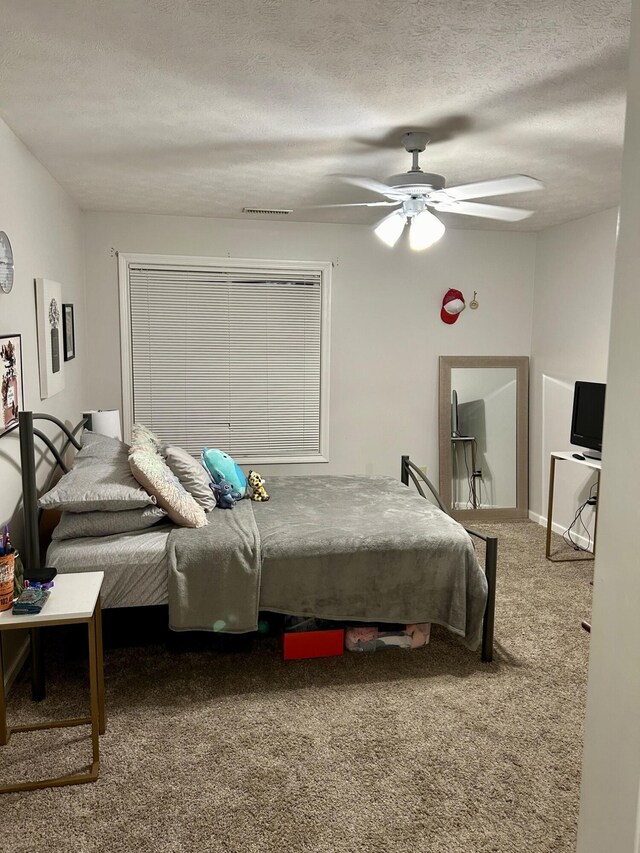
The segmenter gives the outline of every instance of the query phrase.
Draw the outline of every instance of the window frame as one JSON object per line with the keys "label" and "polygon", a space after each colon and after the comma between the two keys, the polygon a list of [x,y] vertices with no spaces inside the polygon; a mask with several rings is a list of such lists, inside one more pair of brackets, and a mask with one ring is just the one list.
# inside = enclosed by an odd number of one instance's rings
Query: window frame
{"label": "window frame", "polygon": [[269,278],[269,272],[315,272],[320,274],[321,282],[320,375],[320,438],[318,454],[289,457],[261,455],[236,457],[238,462],[256,464],[329,463],[329,389],[331,286],[332,261],[320,261],[244,258],[118,253],[119,302],[123,429],[125,441],[130,442],[133,422],[133,372],[129,269],[131,264],[152,264],[167,267],[200,269],[215,268],[231,272],[239,268],[256,270],[256,274]]}

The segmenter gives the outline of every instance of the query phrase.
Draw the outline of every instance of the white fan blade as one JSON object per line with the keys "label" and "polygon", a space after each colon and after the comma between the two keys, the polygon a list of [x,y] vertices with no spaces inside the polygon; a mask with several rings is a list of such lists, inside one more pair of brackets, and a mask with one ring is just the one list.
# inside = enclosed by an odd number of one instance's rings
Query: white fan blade
{"label": "white fan blade", "polygon": [[361,206],[369,207],[386,206],[397,206],[403,203],[399,200],[392,201],[385,201],[354,203],[313,205],[311,206],[297,207],[296,210],[306,210],[324,208],[335,208]]}
{"label": "white fan blade", "polygon": [[406,197],[406,195],[393,190],[388,186],[378,181],[362,176],[353,176],[336,174],[331,176],[342,181],[368,190],[375,193],[383,195],[392,200]]}
{"label": "white fan blade", "polygon": [[523,209],[463,201],[464,202],[440,203],[434,205],[434,209],[438,212],[442,212],[475,216],[479,217],[513,222],[523,220],[531,215],[533,211]]}
{"label": "white fan blade", "polygon": [[478,198],[484,198],[497,195],[502,195],[544,189],[543,183],[537,179],[524,175],[513,175],[500,178],[451,187],[447,187],[443,190],[433,193],[431,197],[435,200],[439,198],[444,201],[451,199],[460,200]]}

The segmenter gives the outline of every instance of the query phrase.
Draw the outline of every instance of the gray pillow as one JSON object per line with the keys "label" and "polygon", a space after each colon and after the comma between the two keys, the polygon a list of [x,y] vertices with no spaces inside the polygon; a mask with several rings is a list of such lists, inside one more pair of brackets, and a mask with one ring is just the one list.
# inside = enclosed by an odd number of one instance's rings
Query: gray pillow
{"label": "gray pillow", "polygon": [[45,509],[58,509],[70,512],[109,512],[129,510],[156,504],[156,500],[144,490],[132,475],[128,460],[128,446],[116,439],[85,430],[81,440],[82,448],[76,456],[72,469],[60,479],[53,489],[40,498],[39,506]]}
{"label": "gray pillow", "polygon": [[203,466],[181,447],[170,445],[164,449],[166,463],[172,472],[180,481],[184,487],[204,510],[208,512],[214,509],[216,505],[216,500],[210,485],[209,477]]}
{"label": "gray pillow", "polygon": [[99,537],[131,532],[145,529],[157,523],[162,519],[166,518],[166,511],[156,506],[149,506],[144,508],[127,510],[118,512],[64,512],[52,535],[52,540],[63,540],[90,537]]}

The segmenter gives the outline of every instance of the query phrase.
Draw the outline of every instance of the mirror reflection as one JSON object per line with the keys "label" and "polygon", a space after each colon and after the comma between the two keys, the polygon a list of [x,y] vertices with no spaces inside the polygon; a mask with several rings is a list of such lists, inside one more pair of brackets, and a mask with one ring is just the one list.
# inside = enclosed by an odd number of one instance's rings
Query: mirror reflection
{"label": "mirror reflection", "polygon": [[517,371],[515,367],[452,367],[451,372],[451,429],[450,442],[451,464],[451,505],[453,510],[473,510],[493,508],[511,508],[517,506]]}
{"label": "mirror reflection", "polygon": [[528,358],[523,356],[441,356],[439,390],[439,437],[440,459],[439,479],[441,499],[454,517],[461,521],[475,519],[512,519],[528,517]]}

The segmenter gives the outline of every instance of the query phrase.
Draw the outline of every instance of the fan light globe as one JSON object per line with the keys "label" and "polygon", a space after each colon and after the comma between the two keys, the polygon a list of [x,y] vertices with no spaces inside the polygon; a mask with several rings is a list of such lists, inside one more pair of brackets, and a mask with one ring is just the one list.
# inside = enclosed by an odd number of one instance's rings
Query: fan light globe
{"label": "fan light globe", "polygon": [[395,211],[384,218],[374,227],[374,233],[386,244],[390,247],[395,246],[406,224],[406,219],[404,214],[400,211]]}
{"label": "fan light globe", "polygon": [[420,251],[429,247],[439,240],[443,235],[445,231],[445,227],[439,219],[427,210],[425,210],[412,218],[410,228],[409,243],[412,250]]}

